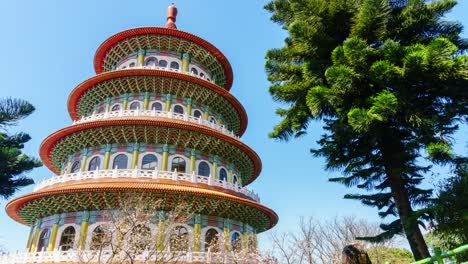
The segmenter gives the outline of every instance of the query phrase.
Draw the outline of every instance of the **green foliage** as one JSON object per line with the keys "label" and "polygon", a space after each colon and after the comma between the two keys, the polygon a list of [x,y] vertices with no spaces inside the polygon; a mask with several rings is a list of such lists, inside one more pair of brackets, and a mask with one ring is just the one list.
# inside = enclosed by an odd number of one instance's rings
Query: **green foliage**
{"label": "green foliage", "polygon": [[367,252],[373,264],[382,264],[386,263],[399,264],[407,264],[413,262],[414,258],[410,251],[406,249],[398,248],[394,248],[383,246],[375,246],[368,249],[367,248]]}
{"label": "green foliage", "polygon": [[[41,162],[22,153],[21,151],[24,147],[24,144],[30,140],[30,135],[23,133],[9,135],[5,132],[0,132],[0,196],[7,198],[14,194],[14,192],[20,188],[34,183],[32,179],[25,177],[23,174],[33,169],[34,168],[42,166]],[[34,111],[34,107],[26,101],[17,99],[5,99],[0,101],[0,128],[4,131],[6,131],[6,126],[13,125],[17,121],[29,115]]]}
{"label": "green foliage", "polygon": [[354,17],[354,25],[351,32],[351,36],[357,36],[365,40],[371,40],[378,39],[385,36],[387,29],[387,25],[390,13],[392,11],[388,0],[367,0],[363,2],[363,3],[358,14]]}
{"label": "green foliage", "polygon": [[424,157],[424,149],[429,155],[428,163],[446,164],[453,159],[451,142],[446,140],[458,127],[458,122],[466,120],[468,100],[466,89],[468,85],[467,41],[459,37],[462,27],[459,23],[442,20],[444,15],[457,3],[451,0],[427,1],[420,0],[402,1],[368,0],[272,0],[265,8],[272,13],[272,19],[290,33],[283,48],[267,51],[266,71],[271,82],[270,93],[275,100],[288,104],[289,108],[276,111],[284,119],[270,132],[270,137],[285,140],[306,134],[311,120],[323,120],[326,132],[318,142],[321,148],[310,151],[315,155],[326,158],[326,168],[330,170],[342,170],[343,176],[330,180],[350,187],[354,186],[370,193],[348,195],[344,198],[359,200],[366,205],[378,207],[380,217],[395,216],[400,218],[389,224],[382,224],[383,234],[372,239],[385,239],[405,231],[416,258],[428,255],[417,244],[424,244],[418,225],[421,219],[430,217],[424,207],[429,203],[432,191],[418,188],[431,166],[419,165],[418,160]]}
{"label": "green foliage", "polygon": [[[452,234],[445,234],[441,236],[440,233],[437,233],[433,231],[428,233],[427,233],[424,238],[429,246],[433,249],[437,247],[441,249],[442,252],[446,252],[450,250],[452,250],[459,247],[459,246],[463,245],[458,234],[450,233]],[[455,257],[457,261],[461,263],[466,263],[462,261],[468,261],[468,254],[467,252],[458,253]]]}
{"label": "green foliage", "polygon": [[[432,204],[432,210],[434,214],[433,223],[433,230],[425,237],[433,247],[439,247],[445,251],[450,250],[468,244],[468,158],[457,157],[454,162],[454,174],[449,178],[444,180],[437,188],[438,193],[437,197]],[[461,255],[459,260],[468,260],[468,253]]]}
{"label": "green foliage", "polygon": [[388,118],[395,114],[398,106],[397,99],[390,91],[384,90],[376,95],[370,98],[371,103],[371,107],[367,109],[352,108],[348,113],[348,122],[351,127],[356,131],[361,132],[367,132],[372,124],[372,123],[377,122],[384,122],[388,120]]}
{"label": "green foliage", "polygon": [[426,149],[427,154],[428,152],[429,158],[429,159],[440,163],[444,163],[447,161],[451,161],[455,157],[452,151],[451,147],[448,142],[436,142],[427,144]]}
{"label": "green foliage", "polygon": [[7,98],[0,101],[0,127],[4,128],[4,126],[13,124],[17,121],[31,114],[35,110],[34,106],[23,100],[17,99]]}

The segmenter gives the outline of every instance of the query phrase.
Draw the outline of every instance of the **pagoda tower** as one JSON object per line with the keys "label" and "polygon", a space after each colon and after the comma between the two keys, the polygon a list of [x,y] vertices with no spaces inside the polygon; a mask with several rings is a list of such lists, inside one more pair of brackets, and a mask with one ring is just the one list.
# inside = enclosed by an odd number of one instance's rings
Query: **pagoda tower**
{"label": "pagoda tower", "polygon": [[[6,211],[11,218],[30,227],[29,239],[26,245],[28,260],[7,263],[27,263],[33,257],[36,263],[49,252],[70,252],[80,250],[92,250],[93,237],[106,220],[105,213],[118,207],[119,201],[131,194],[142,194],[151,199],[161,199],[167,207],[187,202],[195,215],[189,221],[173,227],[189,235],[187,248],[192,252],[205,252],[207,240],[220,233],[228,234],[231,246],[249,247],[248,237],[272,228],[279,221],[276,213],[261,204],[258,195],[245,188],[259,176],[262,166],[260,157],[240,139],[247,127],[247,115],[239,101],[229,93],[233,80],[232,68],[225,56],[212,44],[194,35],[177,29],[176,24],[177,8],[172,4],[167,11],[166,27],[144,27],[125,30],[110,37],[99,46],[94,58],[95,76],[79,84],[71,93],[68,100],[68,111],[74,123],[49,135],[40,145],[40,156],[43,162],[55,175],[37,184],[32,192],[14,199],[7,204]],[[152,233],[157,232],[157,225],[150,227]]]}

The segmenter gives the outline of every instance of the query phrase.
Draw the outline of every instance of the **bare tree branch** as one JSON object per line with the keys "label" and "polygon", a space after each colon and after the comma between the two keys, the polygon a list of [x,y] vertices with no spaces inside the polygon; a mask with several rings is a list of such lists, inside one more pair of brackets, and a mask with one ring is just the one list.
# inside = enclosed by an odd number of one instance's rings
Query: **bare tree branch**
{"label": "bare tree branch", "polygon": [[346,246],[351,245],[364,250],[381,246],[389,247],[394,243],[394,239],[379,243],[373,243],[355,239],[358,237],[372,236],[380,232],[378,224],[369,222],[352,216],[337,217],[330,219],[322,220],[312,217],[299,219],[298,231],[291,233],[274,234],[271,237],[273,256],[278,259],[280,263],[293,264],[320,264],[341,263],[343,250]]}

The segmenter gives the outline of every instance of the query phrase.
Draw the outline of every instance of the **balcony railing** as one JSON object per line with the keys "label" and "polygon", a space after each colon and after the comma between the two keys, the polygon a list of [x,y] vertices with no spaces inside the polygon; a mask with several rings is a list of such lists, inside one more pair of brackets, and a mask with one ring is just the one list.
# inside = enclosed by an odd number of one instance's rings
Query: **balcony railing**
{"label": "balcony railing", "polygon": [[[93,251],[89,250],[83,251],[50,251],[27,253],[16,253],[0,256],[0,264],[18,264],[41,263],[108,263],[109,260],[116,261],[123,261],[126,263],[130,260],[128,255],[115,253],[116,252],[111,250]],[[139,263],[216,263],[260,263],[260,258],[257,254],[245,253],[235,253],[229,252],[225,253],[211,252],[168,252],[164,251],[158,252],[150,252],[144,251],[140,254],[136,255],[132,255],[132,260]]]}
{"label": "balcony railing", "polygon": [[143,110],[138,109],[134,110],[128,110],[108,111],[101,113],[96,113],[86,117],[82,117],[82,118],[73,122],[73,124],[77,124],[99,120],[103,120],[108,118],[123,117],[160,117],[181,120],[202,125],[216,130],[222,133],[237,139],[240,139],[233,132],[226,129],[224,125],[219,125],[215,123],[193,116],[186,114],[188,113],[183,114],[175,113],[171,111],[170,112],[155,110]]}
{"label": "balcony railing", "polygon": [[103,170],[85,171],[61,175],[52,177],[41,182],[35,186],[34,191],[37,191],[46,187],[61,183],[84,180],[103,179],[129,178],[148,179],[166,179],[176,181],[184,181],[192,183],[203,184],[210,186],[220,187],[226,190],[230,190],[244,195],[259,203],[260,201],[259,196],[246,188],[220,179],[216,179],[212,176],[205,176],[197,175],[194,173],[182,173],[175,171],[160,171],[156,169],[152,170],[134,169],[111,169],[109,170]]}
{"label": "balcony railing", "polygon": [[160,70],[167,71],[176,72],[192,76],[199,78],[212,83],[215,83],[214,80],[209,79],[206,77],[199,76],[198,74],[195,74],[191,72],[182,71],[179,67],[179,69],[176,69],[168,67],[162,67],[154,65],[152,66],[138,66],[128,67],[124,69],[120,68],[114,70],[123,70],[142,69],[147,69]]}
{"label": "balcony railing", "polygon": [[[457,263],[457,255],[459,255],[465,252],[468,252],[468,244],[459,247],[455,249],[444,252],[438,247],[434,247],[434,256],[414,262],[410,263],[411,264],[422,264],[437,263],[441,264],[445,263],[443,259],[451,260],[450,264],[451,263]],[[461,264],[465,263],[468,263],[468,262],[464,262]]]}

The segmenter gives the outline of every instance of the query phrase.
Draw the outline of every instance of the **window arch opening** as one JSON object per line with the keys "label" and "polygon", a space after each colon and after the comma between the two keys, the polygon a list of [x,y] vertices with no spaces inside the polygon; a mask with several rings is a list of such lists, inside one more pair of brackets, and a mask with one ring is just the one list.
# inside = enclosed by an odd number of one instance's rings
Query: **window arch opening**
{"label": "window arch opening", "polygon": [[154,102],[153,104],[152,102],[151,109],[151,110],[160,111],[162,111],[162,104],[158,102]]}
{"label": "window arch opening", "polygon": [[50,236],[50,229],[46,229],[42,231],[39,237],[36,251],[39,252],[48,250],[47,249],[47,245],[48,247]]}
{"label": "window arch opening", "polygon": [[205,236],[205,251],[218,252],[219,250],[218,240],[219,238],[219,234],[217,230],[213,228],[210,228],[210,229],[206,231]]}
{"label": "window arch opening", "polygon": [[79,161],[75,161],[72,166],[71,169],[70,173],[71,171],[71,173],[75,173],[79,171],[81,167],[81,162]]}
{"label": "window arch opening", "polygon": [[134,103],[133,101],[130,105],[129,109],[132,110],[136,110],[141,108],[140,106],[140,102],[136,101]]}
{"label": "window arch opening", "polygon": [[59,250],[63,251],[67,251],[73,248],[74,244],[75,237],[76,231],[74,227],[72,226],[68,226],[70,227],[65,228],[61,235],[59,246]]}
{"label": "window arch opening", "polygon": [[173,69],[178,70],[179,68],[179,63],[178,63],[174,61],[173,60],[170,64],[170,68]]}
{"label": "window arch opening", "polygon": [[142,164],[141,168],[143,169],[147,169],[148,170],[157,168],[157,161],[158,161],[157,157],[153,154],[148,154],[144,156],[142,160]]}
{"label": "window arch opening", "polygon": [[198,168],[198,175],[205,176],[209,176],[210,172],[210,168],[207,162],[202,161],[202,162],[199,163]]}
{"label": "window arch opening", "polygon": [[101,106],[98,107],[97,112],[97,113],[101,113],[105,112],[105,107],[101,105]]}
{"label": "window arch opening", "polygon": [[93,158],[92,158],[89,163],[88,168],[89,171],[93,171],[97,169],[99,169],[101,162],[100,156],[99,158],[98,156]]}
{"label": "window arch opening", "polygon": [[100,226],[98,226],[93,230],[91,238],[90,250],[99,250],[104,248],[110,245],[110,239],[106,234],[106,233],[102,227]]}
{"label": "window arch opening", "polygon": [[159,67],[166,68],[168,64],[169,63],[165,60],[160,60],[159,63]]}
{"label": "window arch opening", "polygon": [[227,181],[228,179],[227,175],[227,171],[223,168],[221,168],[219,172],[219,179],[222,181]]}
{"label": "window arch opening", "polygon": [[137,253],[141,253],[146,250],[148,250],[152,247],[153,243],[153,240],[151,236],[151,232],[150,228],[142,224],[136,224],[129,233],[128,241],[129,245],[134,245]]}
{"label": "window arch opening", "polygon": [[238,232],[234,232],[231,236],[231,246],[233,251],[238,252],[242,249],[241,237],[239,233]]}
{"label": "window arch opening", "polygon": [[202,116],[202,112],[198,110],[195,110],[193,114],[193,116],[197,118],[201,118]]}
{"label": "window arch opening", "polygon": [[120,104],[116,104],[112,106],[111,111],[117,111],[121,110],[121,108]]}
{"label": "window arch opening", "polygon": [[172,159],[171,171],[173,171],[177,170],[179,172],[185,172],[186,170],[186,162],[183,158],[179,157],[176,157]]}
{"label": "window arch opening", "polygon": [[151,57],[147,59],[145,65],[151,67],[153,67],[157,65],[157,59],[155,57]]}
{"label": "window arch opening", "polygon": [[176,226],[171,233],[170,238],[170,250],[173,251],[188,251],[189,233],[186,227],[182,226]]}
{"label": "window arch opening", "polygon": [[113,161],[113,169],[127,169],[128,167],[128,159],[127,155],[123,154],[120,154],[116,156]]}
{"label": "window arch opening", "polygon": [[183,114],[184,114],[184,109],[183,107],[179,105],[175,105],[174,108],[174,113]]}

